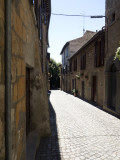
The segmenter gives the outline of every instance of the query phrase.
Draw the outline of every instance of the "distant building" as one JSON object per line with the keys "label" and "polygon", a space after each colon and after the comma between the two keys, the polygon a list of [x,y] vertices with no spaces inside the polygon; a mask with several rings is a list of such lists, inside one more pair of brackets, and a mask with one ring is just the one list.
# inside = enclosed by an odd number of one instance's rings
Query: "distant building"
{"label": "distant building", "polygon": [[70,65],[69,62],[69,58],[75,54],[91,37],[92,39],[92,36],[96,33],[91,31],[86,31],[83,37],[82,37],[69,41],[64,45],[60,54],[62,55],[62,64],[61,71],[62,69],[61,76],[61,89],[67,92],[70,92],[71,90],[71,88],[69,78],[69,69]]}
{"label": "distant building", "polygon": [[[48,107],[47,84],[48,82],[47,75],[48,74],[47,67],[47,57],[48,37],[48,32],[50,19],[51,9],[51,0],[30,0],[8,1],[0,0],[0,160],[8,159],[15,160],[26,160],[26,145],[29,138],[30,133],[36,132],[38,139],[37,143],[39,144],[39,141],[42,136],[50,135],[49,108]],[[32,158],[35,159],[35,154],[34,154]]]}
{"label": "distant building", "polygon": [[105,46],[105,32],[106,31],[102,30],[98,32],[89,40],[89,41],[82,46],[81,47],[69,60],[70,64],[70,74],[69,78],[71,87],[71,92],[72,94],[72,90],[75,89],[77,90],[77,96],[88,101],[97,103],[99,106],[103,106],[103,102],[104,98],[103,96],[104,84],[104,64]]}

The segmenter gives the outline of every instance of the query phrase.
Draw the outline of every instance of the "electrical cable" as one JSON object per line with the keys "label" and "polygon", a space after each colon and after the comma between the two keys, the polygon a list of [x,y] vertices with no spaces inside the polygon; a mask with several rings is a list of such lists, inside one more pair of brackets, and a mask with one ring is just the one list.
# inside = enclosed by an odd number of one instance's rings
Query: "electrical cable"
{"label": "electrical cable", "polygon": [[76,16],[83,17],[92,17],[92,15],[87,15],[79,14],[75,15],[69,14],[63,14],[55,13],[51,13],[52,15],[59,16],[74,16],[78,17]]}

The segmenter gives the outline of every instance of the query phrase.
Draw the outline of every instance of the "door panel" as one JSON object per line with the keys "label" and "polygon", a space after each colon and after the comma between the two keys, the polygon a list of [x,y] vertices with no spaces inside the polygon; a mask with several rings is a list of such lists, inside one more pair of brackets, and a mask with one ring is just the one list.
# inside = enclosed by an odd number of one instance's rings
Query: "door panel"
{"label": "door panel", "polygon": [[81,95],[83,99],[84,97],[84,90],[85,86],[84,85],[84,81],[82,81],[82,95]]}

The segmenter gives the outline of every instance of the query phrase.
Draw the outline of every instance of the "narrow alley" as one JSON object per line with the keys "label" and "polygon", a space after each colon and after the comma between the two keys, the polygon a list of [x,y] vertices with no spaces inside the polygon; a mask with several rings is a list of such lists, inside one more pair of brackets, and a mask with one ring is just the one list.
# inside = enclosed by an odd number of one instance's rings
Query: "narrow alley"
{"label": "narrow alley", "polygon": [[120,120],[117,118],[80,99],[64,92],[59,90],[52,90],[50,96],[50,117],[51,127],[52,133],[50,138],[44,138],[42,139],[36,156],[36,160],[120,160]]}

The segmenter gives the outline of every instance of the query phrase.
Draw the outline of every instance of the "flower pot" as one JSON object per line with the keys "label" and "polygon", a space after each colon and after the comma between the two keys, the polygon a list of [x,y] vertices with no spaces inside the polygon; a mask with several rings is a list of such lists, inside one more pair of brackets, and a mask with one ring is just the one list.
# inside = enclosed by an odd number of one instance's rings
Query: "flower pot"
{"label": "flower pot", "polygon": [[74,93],[75,98],[77,95],[77,93]]}

